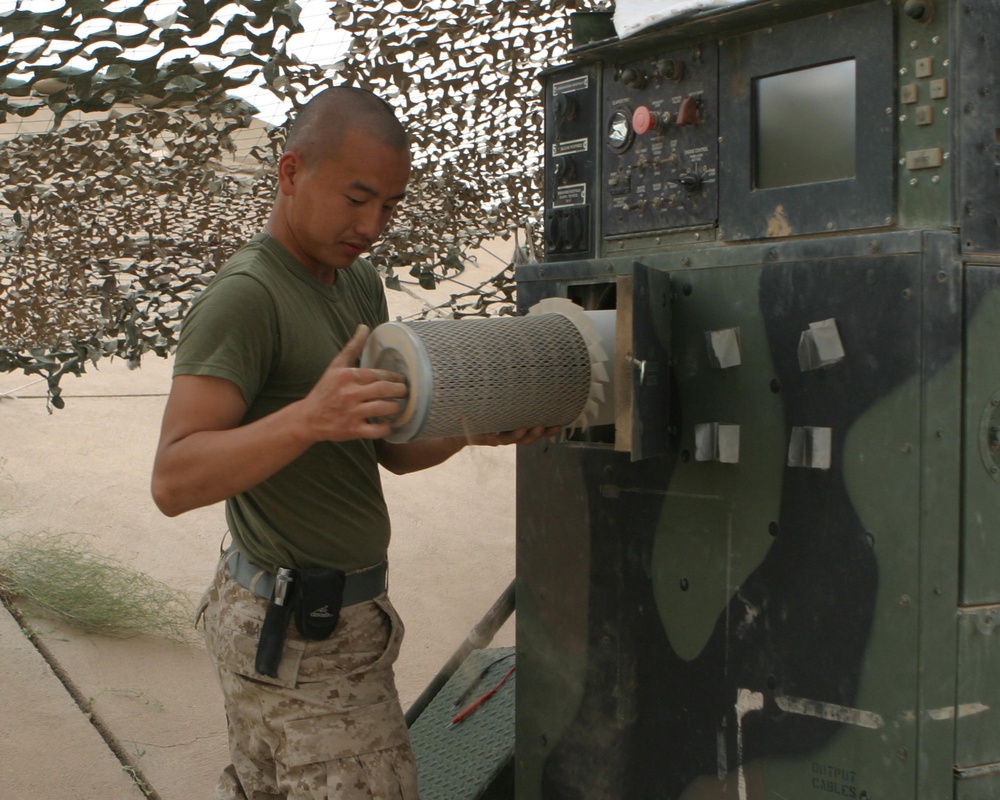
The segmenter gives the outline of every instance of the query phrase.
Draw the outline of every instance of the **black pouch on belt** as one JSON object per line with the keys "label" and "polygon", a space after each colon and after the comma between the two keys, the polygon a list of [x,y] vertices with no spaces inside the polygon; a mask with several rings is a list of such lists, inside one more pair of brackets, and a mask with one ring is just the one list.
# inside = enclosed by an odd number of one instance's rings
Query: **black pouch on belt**
{"label": "black pouch on belt", "polygon": [[332,635],[337,625],[342,602],[346,577],[345,572],[335,569],[312,568],[299,570],[294,586],[295,602],[295,623],[300,634],[306,639],[315,640],[325,639]]}

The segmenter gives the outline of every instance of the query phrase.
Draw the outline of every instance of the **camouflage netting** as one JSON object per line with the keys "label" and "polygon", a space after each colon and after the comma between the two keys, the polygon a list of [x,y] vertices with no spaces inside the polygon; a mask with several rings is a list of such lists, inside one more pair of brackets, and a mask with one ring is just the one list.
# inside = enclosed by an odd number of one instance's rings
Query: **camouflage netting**
{"label": "camouflage netting", "polygon": [[[570,11],[608,8],[607,0],[329,0],[330,15],[351,40],[336,64],[321,66],[303,63],[288,52],[287,39],[301,28],[297,3],[286,0],[177,0],[173,15],[153,19],[164,3],[147,0],[32,0],[0,18],[0,121],[13,131],[0,146],[0,162],[7,178],[0,195],[0,372],[19,370],[47,377],[52,404],[60,407],[59,379],[109,355],[137,363],[144,353],[168,354],[175,344],[180,320],[190,300],[238,245],[260,228],[274,194],[273,166],[281,148],[282,128],[263,125],[232,91],[261,79],[274,96],[296,107],[325,85],[349,84],[367,86],[396,105],[414,139],[417,153],[410,198],[373,256],[391,286],[410,278],[426,287],[462,269],[465,253],[485,239],[524,231],[529,245],[541,204],[541,130],[539,71],[566,53]],[[511,312],[511,274],[509,269],[478,290],[455,298],[456,314]],[[51,119],[42,131],[25,132],[28,120]]]}

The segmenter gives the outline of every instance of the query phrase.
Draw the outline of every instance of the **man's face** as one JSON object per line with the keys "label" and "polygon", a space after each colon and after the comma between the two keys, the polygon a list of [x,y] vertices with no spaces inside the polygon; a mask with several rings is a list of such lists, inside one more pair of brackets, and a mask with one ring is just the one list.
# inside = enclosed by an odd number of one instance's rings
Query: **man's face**
{"label": "man's face", "polygon": [[282,241],[301,262],[322,280],[333,278],[334,270],[346,268],[380,238],[395,208],[403,199],[410,172],[409,152],[396,150],[359,131],[348,132],[334,155],[309,164],[296,153],[286,153],[281,161],[292,160],[280,166],[282,191],[287,198],[285,219],[289,241]]}

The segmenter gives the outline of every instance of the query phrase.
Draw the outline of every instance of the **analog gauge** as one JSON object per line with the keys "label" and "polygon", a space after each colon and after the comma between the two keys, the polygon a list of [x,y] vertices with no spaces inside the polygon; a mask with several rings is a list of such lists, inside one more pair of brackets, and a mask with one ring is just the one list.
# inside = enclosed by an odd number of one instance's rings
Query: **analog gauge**
{"label": "analog gauge", "polygon": [[619,109],[613,113],[609,119],[607,127],[607,144],[615,153],[621,153],[628,149],[634,137],[634,133],[631,122],[631,114],[628,109]]}

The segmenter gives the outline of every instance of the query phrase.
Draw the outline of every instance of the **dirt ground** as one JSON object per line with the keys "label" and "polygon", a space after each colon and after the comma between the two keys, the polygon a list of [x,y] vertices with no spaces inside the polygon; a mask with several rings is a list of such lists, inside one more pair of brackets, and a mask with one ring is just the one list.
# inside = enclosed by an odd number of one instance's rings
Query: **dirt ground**
{"label": "dirt ground", "polygon": [[[4,610],[0,610],[0,648],[17,656],[0,687],[0,709],[7,729],[0,736],[0,794],[6,798],[74,797],[107,800],[142,796],[88,720],[103,728],[162,800],[208,798],[219,770],[228,762],[224,717],[217,683],[200,644],[182,645],[151,637],[121,640],[83,634],[34,616],[29,625],[78,698],[75,704]],[[147,356],[139,370],[129,371],[121,361],[105,362],[83,377],[64,380],[65,409],[48,414],[42,385],[21,374],[0,375],[0,537],[21,534],[80,534],[89,546],[184,592],[193,605],[210,579],[225,528],[221,505],[169,519],[160,514],[149,497],[148,484],[160,419],[170,383],[170,361]],[[390,593],[408,628],[396,675],[404,707],[410,705],[514,577],[514,448],[473,448],[432,470],[400,478],[384,472],[384,488],[394,523],[390,557]],[[390,316],[411,314],[421,304],[409,296],[390,292]],[[495,639],[496,646],[513,644],[513,620]]]}

